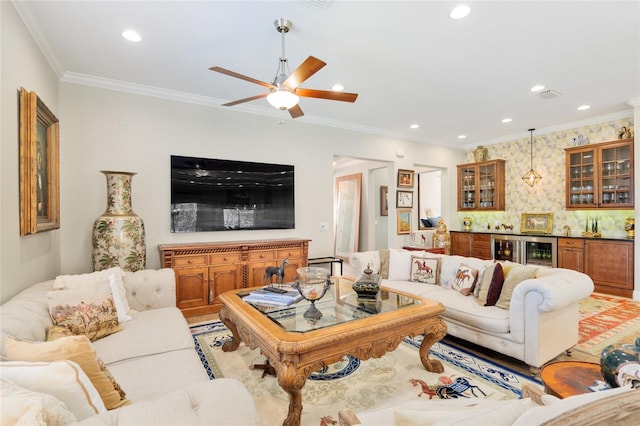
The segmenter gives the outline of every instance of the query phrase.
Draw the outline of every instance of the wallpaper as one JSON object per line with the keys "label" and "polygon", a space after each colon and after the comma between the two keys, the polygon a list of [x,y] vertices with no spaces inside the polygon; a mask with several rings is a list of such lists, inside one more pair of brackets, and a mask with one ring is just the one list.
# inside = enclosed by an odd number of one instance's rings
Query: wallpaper
{"label": "wallpaper", "polygon": [[[579,236],[584,229],[586,220],[597,219],[603,237],[617,238],[627,236],[624,228],[625,218],[634,216],[634,210],[597,210],[565,211],[565,148],[574,146],[573,139],[580,135],[586,136],[590,144],[617,140],[619,131],[624,125],[635,135],[633,116],[572,129],[557,131],[546,134],[533,133],[533,169],[542,175],[542,180],[532,188],[521,180],[521,176],[530,169],[530,137],[508,141],[486,147],[488,151],[488,159],[505,159],[505,179],[506,193],[505,198],[506,210],[498,212],[458,212],[459,224],[453,225],[451,229],[462,229],[462,219],[467,216],[472,217],[472,231],[486,231],[490,225],[492,232],[507,232],[503,227],[496,231],[495,226],[500,224],[513,225],[513,232],[518,233],[520,228],[520,213],[553,213],[553,234],[562,236],[564,225],[570,226],[571,236]],[[466,153],[466,162],[474,162],[473,149]]]}

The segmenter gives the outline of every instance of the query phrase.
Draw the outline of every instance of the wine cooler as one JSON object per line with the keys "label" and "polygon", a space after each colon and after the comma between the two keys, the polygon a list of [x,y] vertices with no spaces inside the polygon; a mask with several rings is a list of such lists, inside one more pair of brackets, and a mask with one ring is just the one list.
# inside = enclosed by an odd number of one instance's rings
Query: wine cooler
{"label": "wine cooler", "polygon": [[557,268],[557,239],[553,237],[532,236],[520,235],[498,235],[494,234],[492,237],[492,255],[495,260],[509,261],[517,263]]}

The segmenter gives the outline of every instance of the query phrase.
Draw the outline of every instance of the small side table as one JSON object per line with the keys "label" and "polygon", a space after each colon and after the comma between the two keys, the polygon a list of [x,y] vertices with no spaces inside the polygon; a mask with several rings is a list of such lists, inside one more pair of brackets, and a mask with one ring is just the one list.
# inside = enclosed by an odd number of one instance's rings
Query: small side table
{"label": "small side table", "polygon": [[557,361],[544,366],[541,371],[541,379],[544,385],[545,392],[560,398],[564,398],[575,395],[592,392],[589,387],[598,385],[597,381],[604,381],[599,364],[580,361]]}
{"label": "small side table", "polygon": [[329,256],[329,257],[312,258],[308,259],[308,265],[330,264],[330,272],[333,276],[333,264],[336,263],[339,265],[340,275],[342,275],[343,271],[343,259]]}

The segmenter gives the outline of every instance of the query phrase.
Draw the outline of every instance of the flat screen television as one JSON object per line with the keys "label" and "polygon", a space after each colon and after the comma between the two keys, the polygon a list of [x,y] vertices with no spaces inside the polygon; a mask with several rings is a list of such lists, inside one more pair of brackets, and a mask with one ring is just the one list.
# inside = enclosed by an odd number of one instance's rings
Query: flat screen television
{"label": "flat screen television", "polygon": [[179,156],[171,156],[171,232],[194,232],[240,230],[283,229],[293,229],[295,225],[294,182],[294,166],[287,165]]}

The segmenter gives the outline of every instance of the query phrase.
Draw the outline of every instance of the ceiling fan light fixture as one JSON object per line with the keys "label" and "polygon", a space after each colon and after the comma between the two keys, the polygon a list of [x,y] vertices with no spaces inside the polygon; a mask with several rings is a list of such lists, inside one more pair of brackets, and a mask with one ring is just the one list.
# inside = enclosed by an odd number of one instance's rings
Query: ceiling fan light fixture
{"label": "ceiling fan light fixture", "polygon": [[299,101],[299,97],[287,89],[283,89],[279,88],[271,92],[267,97],[267,101],[274,107],[280,110],[287,110],[297,105]]}

